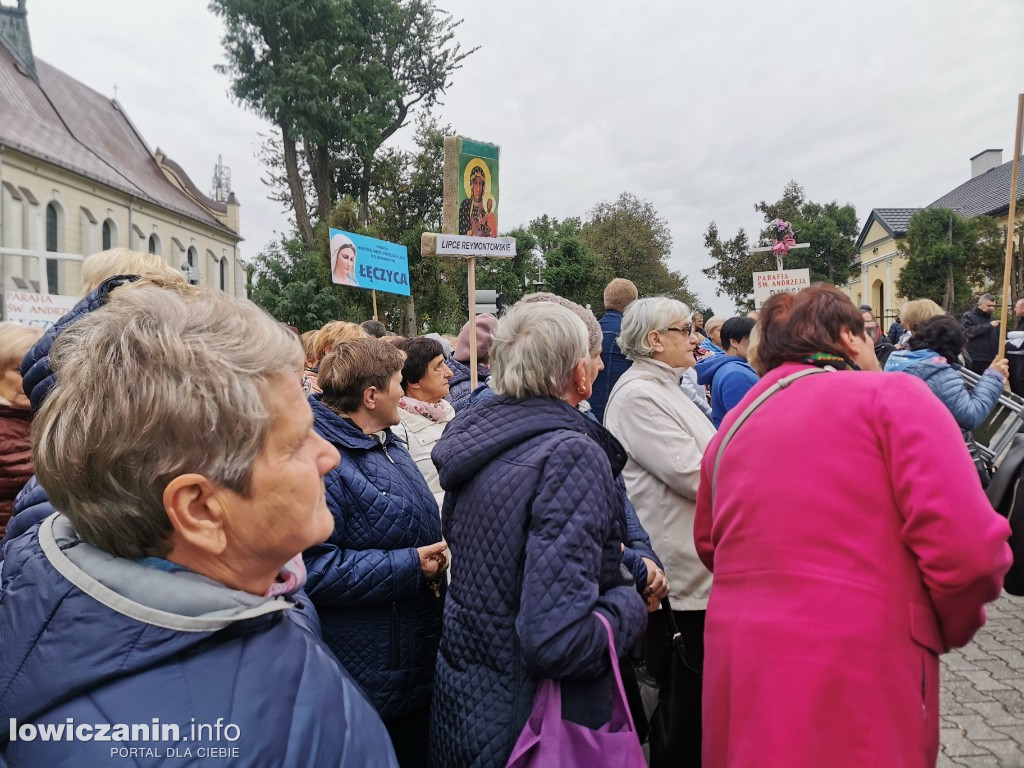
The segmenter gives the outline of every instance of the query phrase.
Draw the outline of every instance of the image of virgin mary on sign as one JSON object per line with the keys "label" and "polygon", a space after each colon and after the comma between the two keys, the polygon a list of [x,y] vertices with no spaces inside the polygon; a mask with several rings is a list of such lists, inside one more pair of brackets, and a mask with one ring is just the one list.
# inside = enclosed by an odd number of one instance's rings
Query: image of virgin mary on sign
{"label": "image of virgin mary on sign", "polygon": [[336,234],[331,238],[330,245],[332,281],[336,284],[360,287],[356,277],[356,248],[353,242],[343,234]]}
{"label": "image of virgin mary on sign", "polygon": [[485,172],[482,162],[478,161],[471,166],[469,177],[469,186],[467,199],[462,201],[459,208],[459,234],[466,235],[489,237],[497,237],[497,232],[491,230],[484,204],[485,182]]}

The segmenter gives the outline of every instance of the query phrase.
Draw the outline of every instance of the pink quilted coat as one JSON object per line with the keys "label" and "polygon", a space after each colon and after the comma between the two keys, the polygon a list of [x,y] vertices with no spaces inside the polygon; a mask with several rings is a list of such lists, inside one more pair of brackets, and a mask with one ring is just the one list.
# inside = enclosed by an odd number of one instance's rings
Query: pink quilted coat
{"label": "pink quilted coat", "polygon": [[706,623],[703,699],[703,767],[813,768],[934,767],[938,750],[938,654],[966,644],[985,621],[984,604],[996,598],[1011,560],[1008,523],[989,506],[959,430],[947,409],[919,379],[866,372],[828,372],[802,378],[766,401],[737,432],[723,455],[713,510],[710,479],[719,442],[746,406],[775,381],[806,366],[789,363],[767,374],[728,415],[704,456],[695,523],[695,540],[699,556],[714,575]]}

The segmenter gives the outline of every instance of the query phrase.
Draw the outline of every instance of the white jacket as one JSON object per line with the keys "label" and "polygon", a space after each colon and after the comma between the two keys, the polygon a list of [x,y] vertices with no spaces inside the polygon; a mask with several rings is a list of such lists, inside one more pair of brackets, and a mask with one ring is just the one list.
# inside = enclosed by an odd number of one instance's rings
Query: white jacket
{"label": "white jacket", "polygon": [[441,400],[446,416],[442,422],[436,422],[425,416],[399,408],[400,424],[392,428],[393,432],[407,443],[409,451],[435,497],[439,510],[443,504],[444,492],[439,483],[438,472],[431,459],[431,451],[440,438],[446,426],[456,415],[454,408],[447,401]]}
{"label": "white jacket", "polygon": [[679,387],[683,371],[651,359],[642,359],[635,362],[621,377],[611,392],[605,412],[605,425],[626,449],[629,459],[623,472],[629,497],[636,508],[640,520],[650,536],[653,548],[662,561],[670,587],[673,610],[705,610],[713,577],[697,557],[694,541],[695,504],[703,454],[716,431],[708,419]]}

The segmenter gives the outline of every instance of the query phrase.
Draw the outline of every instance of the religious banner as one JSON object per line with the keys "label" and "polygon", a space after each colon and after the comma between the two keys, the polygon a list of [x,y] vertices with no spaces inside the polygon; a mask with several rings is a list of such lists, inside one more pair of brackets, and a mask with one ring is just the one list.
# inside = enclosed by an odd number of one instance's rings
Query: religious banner
{"label": "religious banner", "polygon": [[498,181],[499,159],[499,146],[455,136],[449,136],[444,141],[443,209],[442,228],[445,233],[471,236],[496,238],[498,234],[498,222],[499,186]]}
{"label": "religious banner", "polygon": [[382,291],[406,296],[410,296],[408,257],[408,249],[404,246],[332,228],[330,232],[330,261],[332,280],[335,284]]}
{"label": "religious banner", "polygon": [[796,293],[810,286],[810,272],[807,268],[758,272],[753,272],[753,282],[755,307],[759,309],[772,295],[783,292]]}
{"label": "religious banner", "polygon": [[21,291],[4,291],[4,319],[46,329],[53,325],[80,301],[79,297]]}

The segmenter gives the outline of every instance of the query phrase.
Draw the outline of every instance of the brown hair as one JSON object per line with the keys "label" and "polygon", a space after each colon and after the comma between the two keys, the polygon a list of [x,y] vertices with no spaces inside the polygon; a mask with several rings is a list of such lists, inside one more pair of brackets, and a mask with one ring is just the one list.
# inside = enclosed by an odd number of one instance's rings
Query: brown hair
{"label": "brown hair", "polygon": [[865,324],[861,313],[848,297],[832,285],[818,283],[795,294],[783,293],[770,297],[762,307],[758,324],[760,330],[757,351],[757,360],[764,374],[787,362],[798,362],[815,353],[826,353],[846,358],[847,353],[840,341],[840,333],[844,328],[856,335],[865,335]]}
{"label": "brown hair", "polygon": [[341,343],[321,360],[318,375],[318,385],[323,391],[322,402],[330,408],[345,413],[356,412],[362,404],[364,392],[372,386],[386,393],[392,376],[403,368],[406,354],[393,345],[378,339],[364,338]]}
{"label": "brown hair", "polygon": [[344,321],[332,321],[323,326],[312,341],[312,349],[314,356],[310,359],[315,364],[319,362],[340,343],[355,340],[368,338],[368,334],[357,324]]}
{"label": "brown hair", "polygon": [[630,303],[638,298],[638,291],[634,283],[628,279],[620,278],[615,278],[609,282],[605,288],[603,297],[605,308],[623,311]]}

